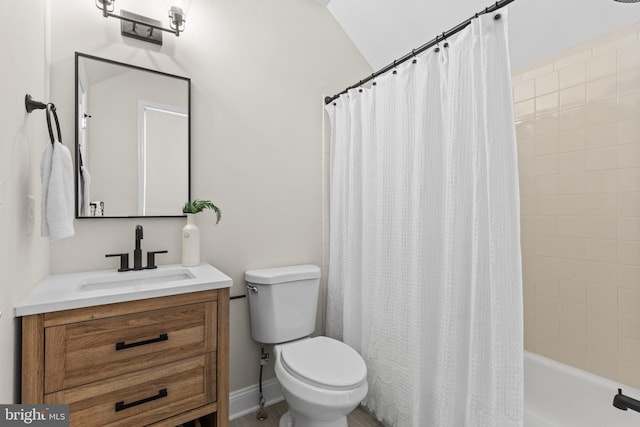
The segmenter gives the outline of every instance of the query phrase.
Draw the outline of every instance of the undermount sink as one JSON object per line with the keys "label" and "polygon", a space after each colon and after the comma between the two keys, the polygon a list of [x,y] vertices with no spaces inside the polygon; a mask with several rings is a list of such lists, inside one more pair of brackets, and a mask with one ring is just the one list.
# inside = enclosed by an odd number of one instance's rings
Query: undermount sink
{"label": "undermount sink", "polygon": [[80,281],[78,291],[89,291],[134,287],[140,288],[146,285],[156,285],[162,283],[178,282],[195,278],[195,275],[187,268],[173,268],[171,269],[145,270],[113,274],[115,273],[106,273],[102,275],[94,276],[85,278]]}

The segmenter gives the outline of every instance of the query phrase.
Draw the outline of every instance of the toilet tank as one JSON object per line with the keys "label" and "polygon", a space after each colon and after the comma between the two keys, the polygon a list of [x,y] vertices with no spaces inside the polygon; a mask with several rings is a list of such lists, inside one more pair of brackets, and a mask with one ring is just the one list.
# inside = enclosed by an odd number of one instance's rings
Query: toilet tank
{"label": "toilet tank", "polygon": [[297,265],[291,266],[260,269],[246,271],[245,278],[248,288],[247,292],[249,301],[251,330],[253,339],[258,342],[268,344],[281,343],[305,337],[311,334],[315,329],[319,285],[321,273],[319,267],[314,265]]}

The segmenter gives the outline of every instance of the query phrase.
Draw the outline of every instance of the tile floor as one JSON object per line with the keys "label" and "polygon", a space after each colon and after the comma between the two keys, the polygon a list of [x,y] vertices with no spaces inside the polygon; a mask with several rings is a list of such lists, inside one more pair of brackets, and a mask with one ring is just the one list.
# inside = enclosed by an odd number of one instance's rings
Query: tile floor
{"label": "tile floor", "polygon": [[[256,413],[252,413],[238,419],[233,420],[229,423],[229,427],[278,427],[280,418],[288,409],[286,402],[282,401],[265,409],[268,416],[265,420],[261,421],[256,419]],[[373,416],[368,413],[366,409],[359,407],[348,416],[348,421],[349,427],[383,427]]]}

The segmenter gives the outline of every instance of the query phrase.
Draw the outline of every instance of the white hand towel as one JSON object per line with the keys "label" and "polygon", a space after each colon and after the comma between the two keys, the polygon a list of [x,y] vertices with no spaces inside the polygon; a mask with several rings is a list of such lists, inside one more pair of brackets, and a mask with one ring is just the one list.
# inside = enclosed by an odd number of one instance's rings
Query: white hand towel
{"label": "white hand towel", "polygon": [[59,142],[53,144],[48,144],[43,153],[41,161],[42,194],[41,219],[41,233],[43,237],[49,237],[53,240],[74,236],[73,220],[74,216],[74,198],[73,165],[71,155],[67,147]]}

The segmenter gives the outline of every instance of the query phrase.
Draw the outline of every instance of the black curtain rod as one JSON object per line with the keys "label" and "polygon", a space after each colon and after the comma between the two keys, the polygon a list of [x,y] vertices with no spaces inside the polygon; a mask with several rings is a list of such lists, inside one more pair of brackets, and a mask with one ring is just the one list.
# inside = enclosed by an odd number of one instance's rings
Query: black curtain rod
{"label": "black curtain rod", "polygon": [[345,89],[341,92],[333,96],[327,96],[325,99],[325,104],[329,104],[343,94],[347,93],[349,90],[357,88],[394,68],[428,49],[452,36],[468,26],[472,20],[478,18],[480,15],[493,12],[511,3],[516,0],[501,0],[477,13],[470,18],[447,31],[437,36],[432,40],[413,50],[411,52],[396,60],[392,63],[379,70],[362,80]]}

